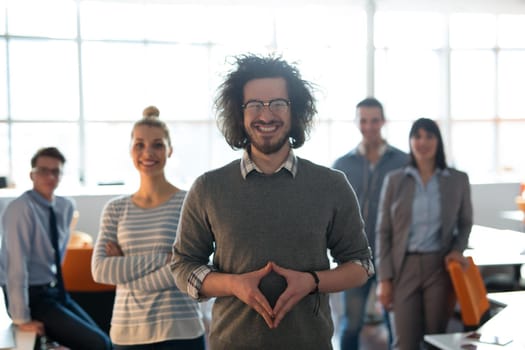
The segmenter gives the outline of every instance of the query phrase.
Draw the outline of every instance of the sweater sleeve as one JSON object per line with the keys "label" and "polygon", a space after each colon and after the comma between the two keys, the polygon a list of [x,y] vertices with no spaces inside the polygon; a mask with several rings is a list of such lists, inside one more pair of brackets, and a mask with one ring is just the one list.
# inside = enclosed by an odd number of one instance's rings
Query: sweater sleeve
{"label": "sweater sleeve", "polygon": [[101,227],[94,249],[91,266],[93,277],[96,282],[108,284],[119,284],[133,281],[161,268],[165,263],[167,258],[167,254],[156,254],[124,256],[107,256],[105,249],[106,243],[111,242],[118,243],[117,232],[119,217],[119,201],[115,200],[107,204],[103,211],[101,223]]}
{"label": "sweater sleeve", "polygon": [[330,183],[332,193],[328,196],[334,198],[335,202],[329,231],[328,246],[336,262],[340,264],[350,261],[361,262],[360,264],[367,269],[368,275],[373,274],[373,265],[371,261],[371,252],[366,234],[364,230],[364,224],[360,213],[360,209],[355,192],[344,175],[338,170]]}
{"label": "sweater sleeve", "polygon": [[208,224],[206,211],[207,207],[206,202],[205,175],[203,175],[195,181],[187,195],[181,212],[181,216],[173,249],[174,254],[174,258],[171,266],[178,288],[195,299],[200,299],[199,290],[205,277],[212,271],[212,267],[208,266],[210,256],[213,252],[214,243],[213,234]]}

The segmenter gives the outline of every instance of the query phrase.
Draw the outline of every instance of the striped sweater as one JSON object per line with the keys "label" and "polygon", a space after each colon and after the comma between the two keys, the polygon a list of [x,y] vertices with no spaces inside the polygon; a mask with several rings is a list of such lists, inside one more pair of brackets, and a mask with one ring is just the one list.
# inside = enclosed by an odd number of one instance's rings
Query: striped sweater
{"label": "striped sweater", "polygon": [[[117,285],[117,289],[111,324],[110,335],[113,343],[121,345],[143,344],[154,343],[168,340],[196,338],[205,332],[198,304],[177,289],[174,277],[167,262],[175,236],[181,208],[186,192],[178,191],[169,201],[155,208],[144,209],[134,205],[129,195],[116,198],[107,203],[103,211],[100,230],[95,247],[92,262],[92,271],[94,279],[98,282]],[[105,252],[106,242],[117,242],[125,256],[117,257],[108,257]]]}

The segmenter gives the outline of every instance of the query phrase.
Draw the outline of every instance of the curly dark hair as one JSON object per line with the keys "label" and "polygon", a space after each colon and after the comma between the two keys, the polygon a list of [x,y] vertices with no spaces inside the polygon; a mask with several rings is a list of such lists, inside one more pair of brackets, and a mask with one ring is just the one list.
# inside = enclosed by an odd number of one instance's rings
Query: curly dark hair
{"label": "curly dark hair", "polygon": [[289,136],[292,148],[298,148],[303,145],[311,130],[313,123],[313,118],[316,113],[315,98],[313,94],[313,84],[302,79],[298,69],[294,66],[289,64],[280,56],[260,56],[252,54],[246,54],[234,57],[236,67],[228,73],[225,80],[219,87],[215,105],[217,112],[217,123],[227,142],[234,149],[246,149],[250,144],[243,122],[244,115],[242,107],[244,86],[253,79],[270,78],[285,78],[289,98],[291,102],[291,112],[292,124]]}

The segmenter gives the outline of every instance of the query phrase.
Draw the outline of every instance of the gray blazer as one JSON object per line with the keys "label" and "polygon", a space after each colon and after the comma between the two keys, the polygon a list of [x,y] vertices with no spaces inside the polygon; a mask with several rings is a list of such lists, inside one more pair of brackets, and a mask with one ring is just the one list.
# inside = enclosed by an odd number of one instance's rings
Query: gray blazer
{"label": "gray blazer", "polygon": [[[409,232],[412,220],[412,206],[415,189],[415,179],[403,169],[393,171],[387,175],[383,184],[380,199],[379,210],[376,228],[376,263],[378,280],[395,280],[402,268],[408,244]],[[471,200],[469,179],[466,173],[450,168],[439,177],[439,187],[441,195],[441,217],[442,221],[441,230],[442,254],[446,255],[453,250],[463,252],[467,246],[469,235],[471,230],[473,213]]]}

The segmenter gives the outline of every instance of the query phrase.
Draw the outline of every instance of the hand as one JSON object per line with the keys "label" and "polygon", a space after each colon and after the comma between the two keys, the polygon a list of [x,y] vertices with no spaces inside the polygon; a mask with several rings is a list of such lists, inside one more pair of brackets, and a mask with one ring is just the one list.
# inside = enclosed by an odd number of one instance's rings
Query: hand
{"label": "hand", "polygon": [[298,302],[315,289],[316,285],[312,275],[306,272],[297,271],[281,267],[271,261],[271,266],[274,271],[285,278],[288,286],[278,299],[273,311],[275,317],[273,321],[273,326],[270,328],[277,328],[281,321],[285,316]]}
{"label": "hand", "polygon": [[448,266],[449,261],[457,261],[461,266],[463,270],[467,269],[469,264],[469,260],[465,257],[464,258],[463,254],[457,251],[454,250],[445,256],[445,266],[449,267]]}
{"label": "hand", "polygon": [[169,252],[166,259],[166,263],[167,265],[170,264],[173,256],[173,255],[170,251],[170,254]]}
{"label": "hand", "polygon": [[105,248],[106,255],[112,257],[120,256],[124,256],[124,255],[120,247],[116,242],[111,242],[111,241],[106,243]]}
{"label": "hand", "polygon": [[393,309],[393,286],[391,281],[389,280],[383,280],[385,281],[380,281],[377,286],[376,293],[377,296],[379,301],[383,306],[385,309],[389,311]]}
{"label": "hand", "polygon": [[269,328],[273,328],[273,311],[266,297],[263,295],[258,286],[262,278],[267,275],[273,270],[270,262],[265,266],[258,270],[247,273],[232,276],[232,289],[233,295],[248,305],[263,317]]}
{"label": "hand", "polygon": [[33,332],[40,336],[44,335],[45,333],[44,325],[41,321],[33,320],[28,322],[20,324],[17,325],[18,329],[25,332]]}

